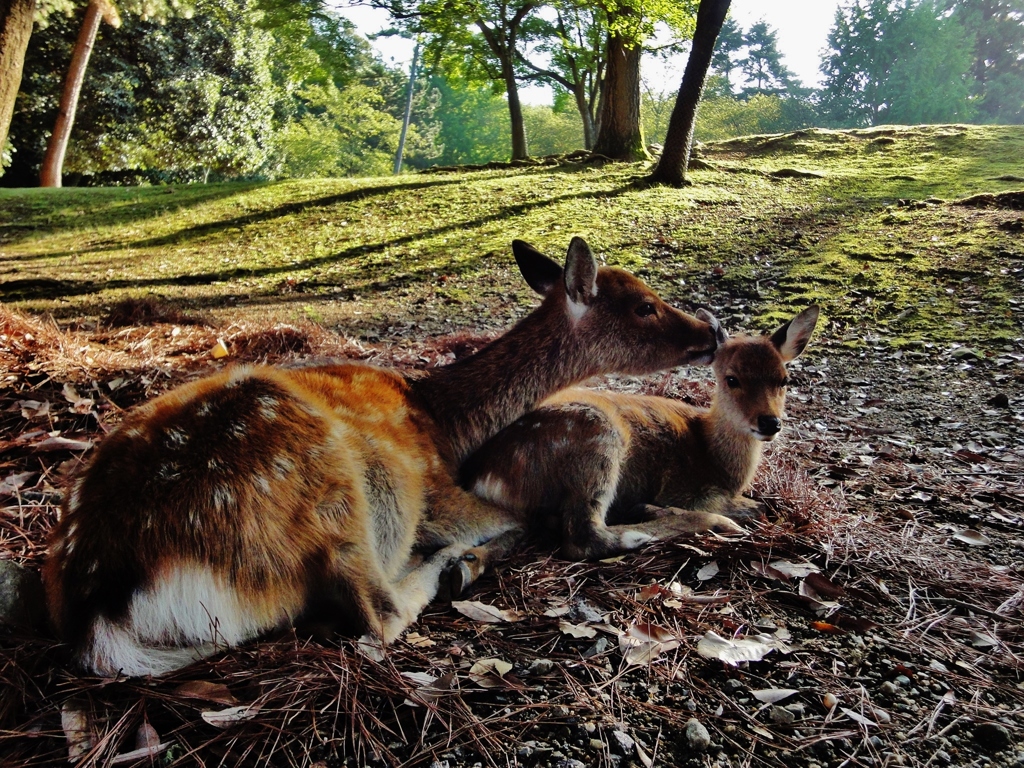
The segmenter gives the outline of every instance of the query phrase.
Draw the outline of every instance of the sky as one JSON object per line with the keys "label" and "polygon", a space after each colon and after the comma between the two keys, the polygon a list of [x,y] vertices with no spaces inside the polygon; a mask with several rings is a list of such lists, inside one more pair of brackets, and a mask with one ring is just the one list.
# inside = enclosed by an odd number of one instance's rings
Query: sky
{"label": "sky", "polygon": [[[806,86],[820,85],[819,61],[840,0],[733,0],[730,13],[744,30],[757,21],[764,20],[777,32],[779,49],[782,53],[784,62]],[[664,66],[646,63],[643,73],[656,90],[668,93],[677,90],[685,64],[685,56]],[[341,14],[353,21],[362,34],[369,35],[389,26],[388,16],[386,12],[362,6],[340,8]],[[379,39],[373,44],[386,62],[407,67],[412,57],[413,43],[393,36]],[[526,87],[519,92],[524,102],[535,104],[551,104],[551,91],[543,87]]]}

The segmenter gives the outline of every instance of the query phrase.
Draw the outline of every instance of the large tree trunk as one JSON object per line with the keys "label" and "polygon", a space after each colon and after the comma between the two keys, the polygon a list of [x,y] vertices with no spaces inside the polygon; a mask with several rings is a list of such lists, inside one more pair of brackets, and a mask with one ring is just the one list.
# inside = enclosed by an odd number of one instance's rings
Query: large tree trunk
{"label": "large tree trunk", "polygon": [[698,105],[703,92],[716,41],[729,9],[731,0],[700,0],[693,43],[675,105],[671,116],[662,154],[658,164],[648,179],[652,182],[670,184],[678,186],[686,183],[686,173],[688,166]]}
{"label": "large tree trunk", "polygon": [[[37,0],[0,0],[0,152],[6,143],[16,99],[20,86],[25,55],[32,31]],[[0,167],[0,176],[4,171]]]}
{"label": "large tree trunk", "polygon": [[119,26],[120,21],[116,11],[108,0],[90,0],[72,56],[53,131],[50,137],[40,172],[40,187],[60,187],[62,183],[62,168],[67,147],[87,66],[101,20],[105,20],[113,26]]}
{"label": "large tree trunk", "polygon": [[523,112],[518,92],[518,85],[513,63],[511,59],[502,63],[502,72],[506,90],[511,124],[512,144],[512,160],[523,160],[529,157]]}
{"label": "large tree trunk", "polygon": [[639,41],[630,44],[618,35],[609,35],[607,65],[601,101],[600,126],[593,152],[613,159],[631,162],[651,158],[646,149],[640,115],[640,66],[642,54],[642,46]]}

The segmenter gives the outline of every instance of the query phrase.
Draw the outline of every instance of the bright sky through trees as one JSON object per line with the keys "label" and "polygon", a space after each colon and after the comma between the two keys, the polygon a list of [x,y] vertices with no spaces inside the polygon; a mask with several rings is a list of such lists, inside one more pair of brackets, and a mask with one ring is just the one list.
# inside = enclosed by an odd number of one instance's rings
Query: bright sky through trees
{"label": "bright sky through trees", "polygon": [[[805,86],[820,85],[820,55],[841,0],[732,0],[731,15],[745,29],[763,18],[778,34],[779,47],[785,63]],[[353,21],[365,36],[390,26],[387,12],[362,6],[346,7],[339,3],[340,13]],[[646,66],[645,77],[665,81],[657,83],[656,87],[667,92],[677,90],[685,62],[685,56],[678,61],[669,62],[667,66],[653,65]],[[413,43],[396,37],[378,38],[373,44],[386,61],[394,60],[396,64],[407,66],[412,57]],[[551,104],[550,88],[536,86],[524,87],[519,93],[525,103]]]}

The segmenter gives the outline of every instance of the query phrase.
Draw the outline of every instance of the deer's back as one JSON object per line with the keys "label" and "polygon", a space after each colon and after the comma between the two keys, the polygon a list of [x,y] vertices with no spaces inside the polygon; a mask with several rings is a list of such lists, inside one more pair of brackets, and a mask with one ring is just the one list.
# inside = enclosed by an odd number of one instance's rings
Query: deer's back
{"label": "deer's back", "polygon": [[294,619],[301,612],[321,563],[345,548],[371,549],[384,574],[401,570],[425,504],[425,477],[441,466],[429,430],[429,420],[411,403],[405,381],[395,374],[361,365],[289,370],[239,367],[175,390],[135,410],[98,447],[87,468],[70,491],[44,573],[52,616],[69,641],[82,638],[97,615],[115,622],[125,617],[134,594],[190,573],[227,585],[253,623],[264,628]]}

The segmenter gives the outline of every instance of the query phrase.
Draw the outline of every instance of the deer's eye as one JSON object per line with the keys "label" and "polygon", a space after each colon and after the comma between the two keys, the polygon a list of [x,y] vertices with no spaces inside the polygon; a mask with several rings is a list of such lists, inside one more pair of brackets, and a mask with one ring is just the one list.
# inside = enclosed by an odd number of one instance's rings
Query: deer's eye
{"label": "deer's eye", "polygon": [[654,304],[650,302],[646,302],[641,304],[636,308],[635,313],[640,317],[648,317],[656,314],[657,310]]}
{"label": "deer's eye", "polygon": [[725,381],[729,388],[732,389],[738,388],[740,385],[739,379],[734,376],[726,376]]}

